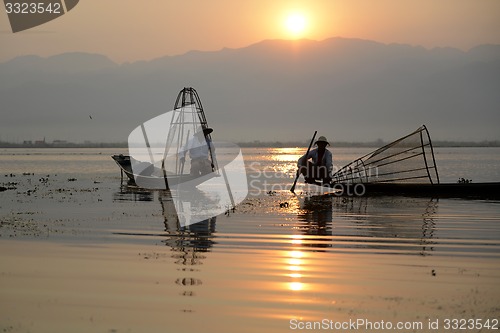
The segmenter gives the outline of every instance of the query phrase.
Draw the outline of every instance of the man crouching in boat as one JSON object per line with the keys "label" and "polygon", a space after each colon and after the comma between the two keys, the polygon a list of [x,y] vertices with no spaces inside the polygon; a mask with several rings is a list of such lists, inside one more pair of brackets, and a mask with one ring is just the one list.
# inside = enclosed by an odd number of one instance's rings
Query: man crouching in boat
{"label": "man crouching in boat", "polygon": [[214,167],[213,161],[211,163],[210,156],[215,159],[215,151],[214,146],[208,134],[213,133],[213,129],[209,128],[204,128],[203,130],[198,132],[190,139],[188,141],[184,147],[183,146],[179,152],[181,165],[185,163],[185,158],[188,151],[191,158],[191,164],[190,175],[196,176],[205,175],[213,171]]}
{"label": "man crouching in boat", "polygon": [[332,154],[326,147],[330,144],[324,136],[320,136],[314,144],[318,147],[310,151],[301,157],[298,161],[299,172],[304,176],[306,183],[319,185],[323,184],[327,184],[331,182],[331,174],[333,166],[332,159]]}

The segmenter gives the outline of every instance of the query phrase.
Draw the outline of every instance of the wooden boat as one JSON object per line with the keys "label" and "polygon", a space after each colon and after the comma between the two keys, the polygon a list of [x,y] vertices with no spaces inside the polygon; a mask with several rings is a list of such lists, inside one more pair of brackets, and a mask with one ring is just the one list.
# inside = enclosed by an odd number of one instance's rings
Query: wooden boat
{"label": "wooden boat", "polygon": [[122,179],[124,173],[128,178],[130,182],[135,183],[135,179],[132,168],[131,164],[130,155],[116,154],[111,156],[114,161],[116,162],[120,169],[122,174]]}
{"label": "wooden boat", "polygon": [[133,174],[131,158],[129,155],[118,154],[120,155],[111,155],[112,159],[117,163],[122,173],[122,181],[124,173],[128,178],[128,184],[136,187],[139,182],[142,187],[150,189],[167,189],[182,183],[185,184],[189,182],[194,186],[198,185],[215,176],[212,174],[204,176],[196,177],[189,174],[184,174],[178,175],[169,173],[166,178],[162,174],[163,171],[152,164],[149,164],[148,167],[144,168],[145,171],[141,174]]}

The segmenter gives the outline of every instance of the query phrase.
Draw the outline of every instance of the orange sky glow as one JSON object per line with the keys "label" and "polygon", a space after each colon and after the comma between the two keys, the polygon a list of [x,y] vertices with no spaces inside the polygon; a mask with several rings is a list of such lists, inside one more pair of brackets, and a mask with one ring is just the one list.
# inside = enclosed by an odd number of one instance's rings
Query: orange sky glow
{"label": "orange sky glow", "polygon": [[[477,45],[487,43],[500,44],[500,0],[424,0],[420,1],[398,0],[364,0],[346,1],[324,0],[304,1],[266,0],[244,1],[222,0],[211,1],[189,0],[180,2],[148,0],[138,2],[129,0],[85,0],[66,15],[41,26],[15,34],[11,32],[6,14],[0,14],[0,61],[5,61],[20,55],[35,54],[46,56],[66,52],[78,51],[103,54],[120,63],[157,58],[167,55],[181,54],[191,50],[218,50],[225,47],[240,48],[267,39],[286,39],[303,38],[319,40],[337,36],[375,40],[384,43],[401,43],[428,47],[454,47],[466,50]],[[305,19],[304,29],[295,33],[285,26],[290,13],[297,13]]]}

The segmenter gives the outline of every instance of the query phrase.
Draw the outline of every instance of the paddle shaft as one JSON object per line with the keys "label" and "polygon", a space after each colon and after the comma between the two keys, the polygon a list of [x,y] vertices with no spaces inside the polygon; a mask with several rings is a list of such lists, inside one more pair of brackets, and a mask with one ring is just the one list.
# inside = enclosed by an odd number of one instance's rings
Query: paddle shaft
{"label": "paddle shaft", "polygon": [[[290,190],[293,194],[297,182],[300,175],[300,169],[298,169],[296,175],[296,177],[292,186]],[[306,153],[306,157],[307,157],[309,153],[315,139],[317,132],[318,131],[315,131],[313,136],[311,140],[308,148]]]}

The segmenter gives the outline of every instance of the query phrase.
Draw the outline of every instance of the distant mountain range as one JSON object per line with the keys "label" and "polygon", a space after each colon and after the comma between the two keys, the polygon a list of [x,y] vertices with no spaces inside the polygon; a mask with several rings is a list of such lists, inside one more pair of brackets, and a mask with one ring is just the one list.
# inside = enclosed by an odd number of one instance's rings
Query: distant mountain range
{"label": "distant mountain range", "polygon": [[1,104],[0,141],[36,140],[46,137],[51,140],[125,142],[130,131],[141,123],[173,108],[177,93],[187,85],[197,89],[216,138],[234,141],[307,141],[315,129],[332,141],[351,141],[392,140],[426,123],[434,139],[467,141],[500,140],[500,45],[481,45],[466,52],[451,48],[428,49],[408,45],[380,43],[356,39],[332,38],[322,41],[300,40],[296,41],[268,40],[240,49],[224,49],[213,52],[192,51],[185,54],[118,65],[102,55],[79,53],[67,53],[46,58],[35,56],[22,56],[0,64],[0,98]]}

